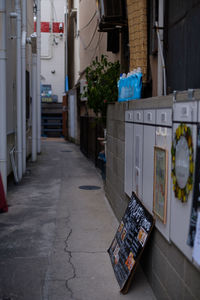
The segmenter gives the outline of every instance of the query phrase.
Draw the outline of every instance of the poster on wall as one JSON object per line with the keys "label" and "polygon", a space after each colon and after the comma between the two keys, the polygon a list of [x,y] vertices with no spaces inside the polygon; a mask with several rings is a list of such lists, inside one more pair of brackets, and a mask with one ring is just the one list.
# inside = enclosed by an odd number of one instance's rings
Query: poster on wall
{"label": "poster on wall", "polygon": [[155,222],[153,217],[146,209],[138,198],[134,192],[123,217],[120,223],[116,233],[110,247],[109,247],[108,251],[116,278],[120,287],[121,292],[125,294],[127,293],[130,285],[131,280],[135,272],[138,263],[147,241],[149,237]]}
{"label": "poster on wall", "polygon": [[167,199],[167,184],[168,164],[168,155],[167,150],[159,147],[154,147],[154,185],[153,206],[153,211],[165,225],[166,221],[166,217]]}
{"label": "poster on wall", "polygon": [[[194,183],[194,191],[192,204],[190,222],[189,231],[187,243],[189,246],[193,247],[194,243],[195,234],[196,230],[197,218],[197,214],[198,210],[200,207],[200,173],[199,168],[196,168],[195,172]],[[196,166],[200,166],[200,124],[198,124],[197,127],[197,137],[196,156]]]}

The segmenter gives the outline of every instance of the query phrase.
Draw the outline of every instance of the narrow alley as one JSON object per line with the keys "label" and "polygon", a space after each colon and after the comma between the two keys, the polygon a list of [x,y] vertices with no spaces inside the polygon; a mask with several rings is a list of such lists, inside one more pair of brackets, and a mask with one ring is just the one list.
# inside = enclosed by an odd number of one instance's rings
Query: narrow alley
{"label": "narrow alley", "polygon": [[91,162],[84,157],[77,146],[60,139],[47,139],[42,142],[42,153],[38,158],[38,163],[28,163],[26,175],[19,185],[14,185],[10,179],[7,200],[9,207],[8,213],[0,214],[0,254],[1,258],[0,265],[0,300],[46,300],[85,299],[89,300],[134,299],[155,299],[153,293],[140,268],[139,267],[128,295],[121,295],[112,268],[107,250],[110,245],[118,224],[104,195],[103,183],[100,174]]}

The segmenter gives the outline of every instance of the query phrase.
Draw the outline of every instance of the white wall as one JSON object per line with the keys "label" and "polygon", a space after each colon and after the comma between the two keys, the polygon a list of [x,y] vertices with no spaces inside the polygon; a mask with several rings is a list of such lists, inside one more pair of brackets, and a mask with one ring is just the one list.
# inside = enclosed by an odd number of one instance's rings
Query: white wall
{"label": "white wall", "polygon": [[[95,1],[87,0],[81,0],[79,9],[80,9],[79,17],[80,27],[80,72],[83,72],[87,66],[89,66],[96,56],[100,57],[102,54],[107,55],[109,60],[112,61],[120,60],[120,53],[114,54],[111,52],[107,52],[107,32],[98,32],[98,9]],[[94,15],[96,11],[96,15]]]}
{"label": "white wall", "polygon": [[7,134],[11,134],[15,131],[16,123],[16,69],[16,63],[15,65],[16,57],[16,39],[12,39],[8,37],[15,36],[16,34],[16,20],[14,19],[10,19],[9,14],[11,11],[15,11],[14,0],[13,3],[8,3],[10,2],[9,0],[6,4],[7,14],[7,58],[8,56],[7,63],[7,77],[6,75],[7,81]]}
{"label": "white wall", "polygon": [[[77,13],[76,26],[77,24],[76,31],[74,33],[75,35],[74,44],[75,58],[74,63],[75,63],[74,67],[75,75],[75,82],[76,84],[78,80],[80,76],[79,77],[80,67],[80,52],[79,54],[80,48],[80,37],[78,36],[78,32],[80,28],[79,22],[79,18]],[[74,8],[78,9],[77,10],[78,13],[79,11],[79,0],[74,0]]]}
{"label": "white wall", "polygon": [[[64,34],[62,39],[58,33],[45,33],[41,32],[41,66],[42,84],[52,84],[52,90],[53,94],[58,95],[58,101],[62,103],[62,96],[64,92],[65,87],[64,82],[65,78],[64,69]],[[66,0],[41,0],[41,22],[64,22],[64,8],[66,5]]]}

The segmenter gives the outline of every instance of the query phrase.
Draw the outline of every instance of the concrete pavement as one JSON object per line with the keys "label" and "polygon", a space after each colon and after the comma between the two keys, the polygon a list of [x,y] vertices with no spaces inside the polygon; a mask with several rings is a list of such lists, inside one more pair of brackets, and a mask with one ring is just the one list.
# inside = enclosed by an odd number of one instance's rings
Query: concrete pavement
{"label": "concrete pavement", "polygon": [[[104,195],[103,185],[100,174],[95,168],[93,164],[83,156],[78,147],[61,139],[55,140],[48,139],[42,142],[42,153],[38,158],[38,163],[28,163],[27,172],[19,186],[9,183],[7,201],[10,206],[8,213],[0,214],[0,300],[66,300],[70,299],[81,300],[141,299],[145,300],[156,299],[141,269],[137,270],[128,295],[121,295],[113,271],[107,251],[117,228],[118,224]],[[94,186],[98,189],[82,189],[81,186]]]}

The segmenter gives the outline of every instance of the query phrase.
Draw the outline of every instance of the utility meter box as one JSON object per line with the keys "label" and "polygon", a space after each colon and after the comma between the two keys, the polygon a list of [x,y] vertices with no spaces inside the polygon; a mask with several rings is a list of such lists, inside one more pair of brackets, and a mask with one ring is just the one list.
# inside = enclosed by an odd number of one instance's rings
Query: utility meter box
{"label": "utility meter box", "polygon": [[147,209],[151,212],[152,212],[153,208],[153,185],[154,163],[154,157],[155,135],[156,112],[155,110],[144,110],[144,128],[143,155],[143,203]]}
{"label": "utility meter box", "polygon": [[134,116],[133,111],[126,111],[125,114],[125,171],[124,190],[125,192],[130,198],[132,193],[133,171],[133,114]]}
{"label": "utility meter box", "polygon": [[143,123],[144,117],[143,110],[135,110],[134,113],[134,119],[133,140],[133,191],[137,194],[138,198],[142,200],[143,192],[143,179],[142,175],[143,167],[143,127],[144,129]]}

